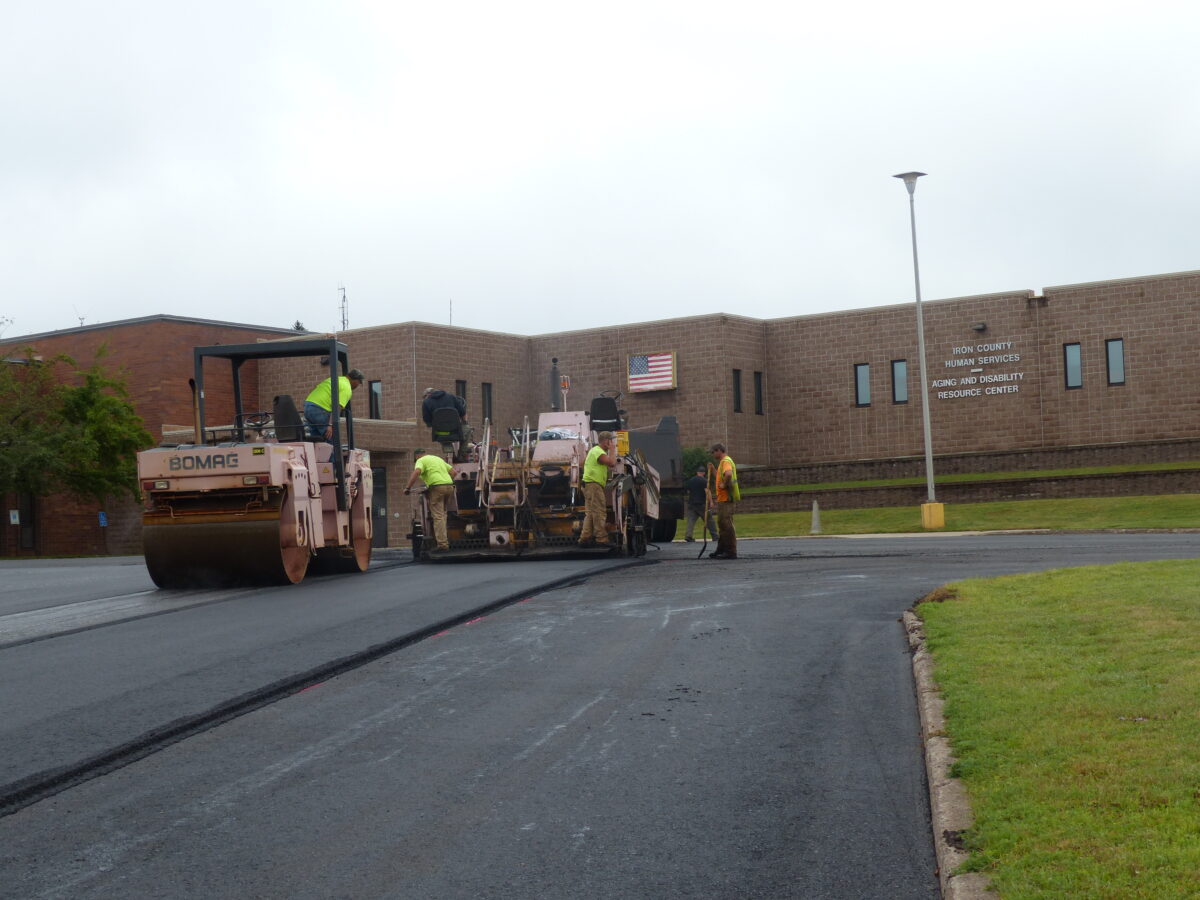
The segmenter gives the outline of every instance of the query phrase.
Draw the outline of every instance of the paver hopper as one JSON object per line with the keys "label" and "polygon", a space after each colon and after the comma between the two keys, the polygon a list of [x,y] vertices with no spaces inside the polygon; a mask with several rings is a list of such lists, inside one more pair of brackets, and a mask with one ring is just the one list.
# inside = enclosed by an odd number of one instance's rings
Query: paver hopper
{"label": "paver hopper", "polygon": [[[143,541],[146,564],[153,581],[162,588],[247,584],[298,583],[310,569],[327,573],[365,571],[371,558],[372,476],[368,451],[354,449],[353,418],[349,408],[344,409],[344,423],[335,402],[332,443],[307,436],[292,396],[275,397],[270,411],[245,411],[240,373],[247,361],[291,357],[328,357],[331,379],[349,370],[346,346],[329,338],[253,344],[197,347],[194,351],[194,442],[154,448],[138,454],[139,481],[146,500],[143,519]],[[226,359],[231,365],[234,423],[209,428],[205,420],[204,360]]]}

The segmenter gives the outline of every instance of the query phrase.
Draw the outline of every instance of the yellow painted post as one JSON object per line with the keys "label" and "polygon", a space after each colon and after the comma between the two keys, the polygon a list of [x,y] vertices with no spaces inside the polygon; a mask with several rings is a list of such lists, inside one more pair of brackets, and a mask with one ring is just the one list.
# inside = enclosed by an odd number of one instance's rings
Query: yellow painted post
{"label": "yellow painted post", "polygon": [[922,522],[922,526],[927,529],[939,529],[944,528],[945,524],[944,513],[944,504],[935,502],[933,503],[925,503],[921,505]]}

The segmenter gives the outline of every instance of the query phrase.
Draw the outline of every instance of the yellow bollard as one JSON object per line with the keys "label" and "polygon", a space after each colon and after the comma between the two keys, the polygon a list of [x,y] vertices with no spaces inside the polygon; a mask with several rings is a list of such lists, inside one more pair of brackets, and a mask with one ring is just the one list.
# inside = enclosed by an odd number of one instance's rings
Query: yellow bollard
{"label": "yellow bollard", "polygon": [[927,529],[940,529],[945,527],[944,506],[942,503],[925,503],[921,505],[922,526]]}

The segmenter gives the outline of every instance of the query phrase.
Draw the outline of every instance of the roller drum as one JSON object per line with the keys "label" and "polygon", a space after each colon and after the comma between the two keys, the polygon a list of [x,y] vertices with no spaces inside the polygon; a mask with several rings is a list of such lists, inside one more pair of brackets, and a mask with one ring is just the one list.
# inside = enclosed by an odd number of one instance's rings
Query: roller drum
{"label": "roller drum", "polygon": [[227,587],[231,586],[299,583],[306,574],[310,556],[307,547],[283,547],[279,510],[231,520],[183,521],[176,519],[165,522],[146,522],[143,529],[143,541],[146,565],[152,579],[159,588]]}

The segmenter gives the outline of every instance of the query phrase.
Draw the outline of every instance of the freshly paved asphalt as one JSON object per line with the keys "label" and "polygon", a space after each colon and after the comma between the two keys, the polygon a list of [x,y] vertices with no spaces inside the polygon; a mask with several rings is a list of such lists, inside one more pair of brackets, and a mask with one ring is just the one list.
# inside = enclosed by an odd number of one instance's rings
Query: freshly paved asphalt
{"label": "freshly paved asphalt", "polygon": [[[51,573],[38,600],[11,600],[7,567],[0,598],[0,759],[6,784],[236,696],[439,622],[464,595],[475,602],[522,594],[524,587],[551,573],[578,580],[403,646],[309,688],[187,737],[0,819],[0,897],[937,897],[937,889],[909,658],[898,615],[929,589],[959,578],[1126,560],[1195,557],[1198,535],[1006,535],[992,536],[743,542],[737,562],[694,561],[695,545],[674,545],[651,557],[657,564],[601,572],[593,561],[488,565],[397,567],[285,589],[206,597],[201,604],[50,636],[5,641],[4,625],[37,629],[23,613],[56,607]],[[112,602],[115,577],[96,566],[95,600]],[[142,591],[133,577],[120,590]],[[68,602],[86,601],[71,587]]]}

